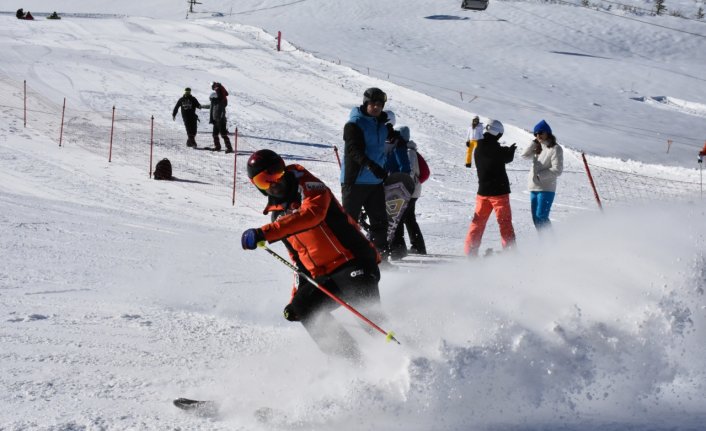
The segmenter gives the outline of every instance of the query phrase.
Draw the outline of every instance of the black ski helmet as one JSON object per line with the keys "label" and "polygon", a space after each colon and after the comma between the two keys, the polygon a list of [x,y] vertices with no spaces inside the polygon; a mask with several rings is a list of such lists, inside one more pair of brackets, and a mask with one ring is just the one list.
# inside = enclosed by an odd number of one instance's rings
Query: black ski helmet
{"label": "black ski helmet", "polygon": [[367,105],[370,102],[382,102],[384,105],[387,101],[387,95],[380,88],[372,87],[365,90],[364,95],[363,101],[363,105]]}
{"label": "black ski helmet", "polygon": [[284,170],[285,166],[284,160],[279,155],[273,151],[268,149],[262,149],[264,150],[259,150],[253,153],[248,160],[247,165],[247,171],[249,179],[253,179],[257,175],[263,171],[268,171],[272,173]]}

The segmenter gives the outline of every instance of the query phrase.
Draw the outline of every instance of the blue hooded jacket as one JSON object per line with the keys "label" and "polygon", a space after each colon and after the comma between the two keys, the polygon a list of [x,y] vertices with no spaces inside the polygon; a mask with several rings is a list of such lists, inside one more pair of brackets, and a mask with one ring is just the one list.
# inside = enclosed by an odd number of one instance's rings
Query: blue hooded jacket
{"label": "blue hooded jacket", "polygon": [[352,108],[349,119],[344,129],[344,155],[342,162],[340,180],[342,184],[380,184],[383,180],[376,177],[367,167],[368,162],[373,162],[381,167],[385,166],[386,157],[385,152],[385,143],[388,133],[385,121],[362,113],[363,106]]}

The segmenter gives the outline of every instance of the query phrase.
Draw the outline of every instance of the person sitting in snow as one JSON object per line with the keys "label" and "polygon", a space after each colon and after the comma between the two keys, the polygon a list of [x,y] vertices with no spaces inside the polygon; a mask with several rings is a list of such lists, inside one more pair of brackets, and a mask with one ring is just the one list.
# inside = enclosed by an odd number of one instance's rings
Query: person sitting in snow
{"label": "person sitting in snow", "polygon": [[[272,222],[257,228],[251,228],[244,231],[241,238],[242,249],[255,250],[260,242],[266,241],[270,243],[282,241],[300,272],[309,276],[329,291],[375,320],[381,320],[379,287],[380,273],[378,266],[381,259],[373,243],[362,234],[357,223],[343,208],[329,188],[302,166],[297,164],[286,165],[282,158],[272,150],[264,149],[252,154],[247,163],[247,172],[251,182],[268,200],[264,213],[270,213]],[[298,284],[289,304],[284,309],[284,316],[287,320],[300,322],[324,353],[343,357],[356,361],[361,358],[355,341],[345,329],[330,313],[339,305],[304,277],[299,277]]]}
{"label": "person sitting in snow", "polygon": [[16,18],[19,19],[24,19],[24,13],[23,8],[19,8],[16,12]]}
{"label": "person sitting in snow", "polygon": [[47,19],[51,19],[56,20],[61,19],[57,12],[55,11],[47,17]]}

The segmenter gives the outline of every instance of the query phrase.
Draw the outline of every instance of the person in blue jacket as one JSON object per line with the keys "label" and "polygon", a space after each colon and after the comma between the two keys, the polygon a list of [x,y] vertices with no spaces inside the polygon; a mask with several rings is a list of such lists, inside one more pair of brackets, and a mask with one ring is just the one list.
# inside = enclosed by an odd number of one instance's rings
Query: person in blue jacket
{"label": "person in blue jacket", "polygon": [[345,125],[343,133],[344,145],[340,179],[342,190],[342,204],[345,210],[355,220],[359,220],[362,209],[365,209],[370,225],[370,239],[382,255],[386,257],[388,252],[387,235],[387,217],[384,186],[383,182],[387,175],[385,168],[385,143],[388,137],[387,114],[382,112],[388,97],[381,89],[372,87],[364,91],[363,104],[352,109],[348,121]]}

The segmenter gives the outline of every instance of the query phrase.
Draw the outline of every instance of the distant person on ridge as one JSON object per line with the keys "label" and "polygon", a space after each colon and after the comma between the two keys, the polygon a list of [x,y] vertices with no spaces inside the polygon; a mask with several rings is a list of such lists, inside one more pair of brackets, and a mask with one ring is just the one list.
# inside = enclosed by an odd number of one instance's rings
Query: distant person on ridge
{"label": "distant person on ridge", "polygon": [[544,119],[535,125],[533,132],[535,138],[522,153],[521,157],[532,160],[528,178],[528,188],[530,196],[532,219],[537,230],[551,226],[549,215],[556,194],[557,178],[563,173],[563,150],[552,133],[550,126]]}
{"label": "distant person on ridge", "polygon": [[61,18],[55,10],[54,12],[47,17],[47,19],[51,19],[56,20],[61,19]]}
{"label": "distant person on ridge", "polygon": [[364,93],[362,105],[353,108],[343,130],[344,148],[340,178],[342,193],[342,204],[348,214],[358,221],[363,207],[370,222],[370,237],[380,253],[386,256],[388,252],[387,229],[388,221],[383,180],[388,176],[384,167],[386,162],[385,145],[388,136],[387,115],[383,110],[388,97],[380,88],[367,88]]}
{"label": "distant person on ridge", "polygon": [[24,19],[24,13],[23,8],[19,8],[16,12],[16,18],[19,19]]}
{"label": "distant person on ridge", "polygon": [[178,100],[173,110],[173,120],[174,120],[179,109],[181,108],[181,115],[187,134],[187,139],[186,143],[187,147],[197,147],[197,142],[194,140],[197,133],[199,119],[195,109],[201,109],[202,107],[198,100],[191,94],[191,88],[187,87],[184,91],[184,95]]}
{"label": "distant person on ridge", "polygon": [[503,249],[511,247],[515,245],[515,235],[512,220],[510,201],[510,185],[505,166],[508,163],[512,162],[516,148],[515,144],[509,147],[501,146],[499,140],[505,129],[499,120],[489,120],[482,138],[479,141],[474,153],[478,179],[478,189],[476,199],[474,215],[465,240],[465,254],[471,257],[477,257],[482,238],[490,213],[494,210],[499,227]]}
{"label": "distant person on ridge", "polygon": [[219,82],[213,82],[211,87],[213,91],[210,97],[210,118],[209,123],[213,125],[213,132],[212,132],[215,152],[221,150],[219,135],[223,138],[226,148],[226,153],[232,153],[233,151],[229,137],[229,133],[227,128],[226,109],[228,102],[227,98],[228,94],[227,90]]}
{"label": "distant person on ridge", "polygon": [[[242,249],[255,250],[261,241],[274,242],[281,241],[289,252],[292,261],[301,272],[308,275],[332,293],[367,315],[374,321],[380,321],[382,317],[378,284],[380,277],[378,266],[381,259],[374,246],[361,232],[357,223],[343,208],[327,186],[299,164],[287,165],[277,153],[268,149],[255,151],[247,163],[247,173],[252,183],[268,200],[264,213],[270,213],[272,222],[259,227],[244,230],[241,240]],[[303,277],[298,277],[296,292],[292,296],[291,301],[284,309],[284,317],[290,321],[299,321],[324,353],[335,355],[358,361],[360,356],[356,342],[345,329],[330,313],[339,305]]]}
{"label": "distant person on ridge", "polygon": [[479,120],[479,116],[474,116],[471,125],[468,130],[467,134],[466,145],[467,148],[465,162],[465,167],[470,168],[472,167],[473,153],[477,145],[478,140],[482,139],[483,135],[483,130],[484,126]]}

